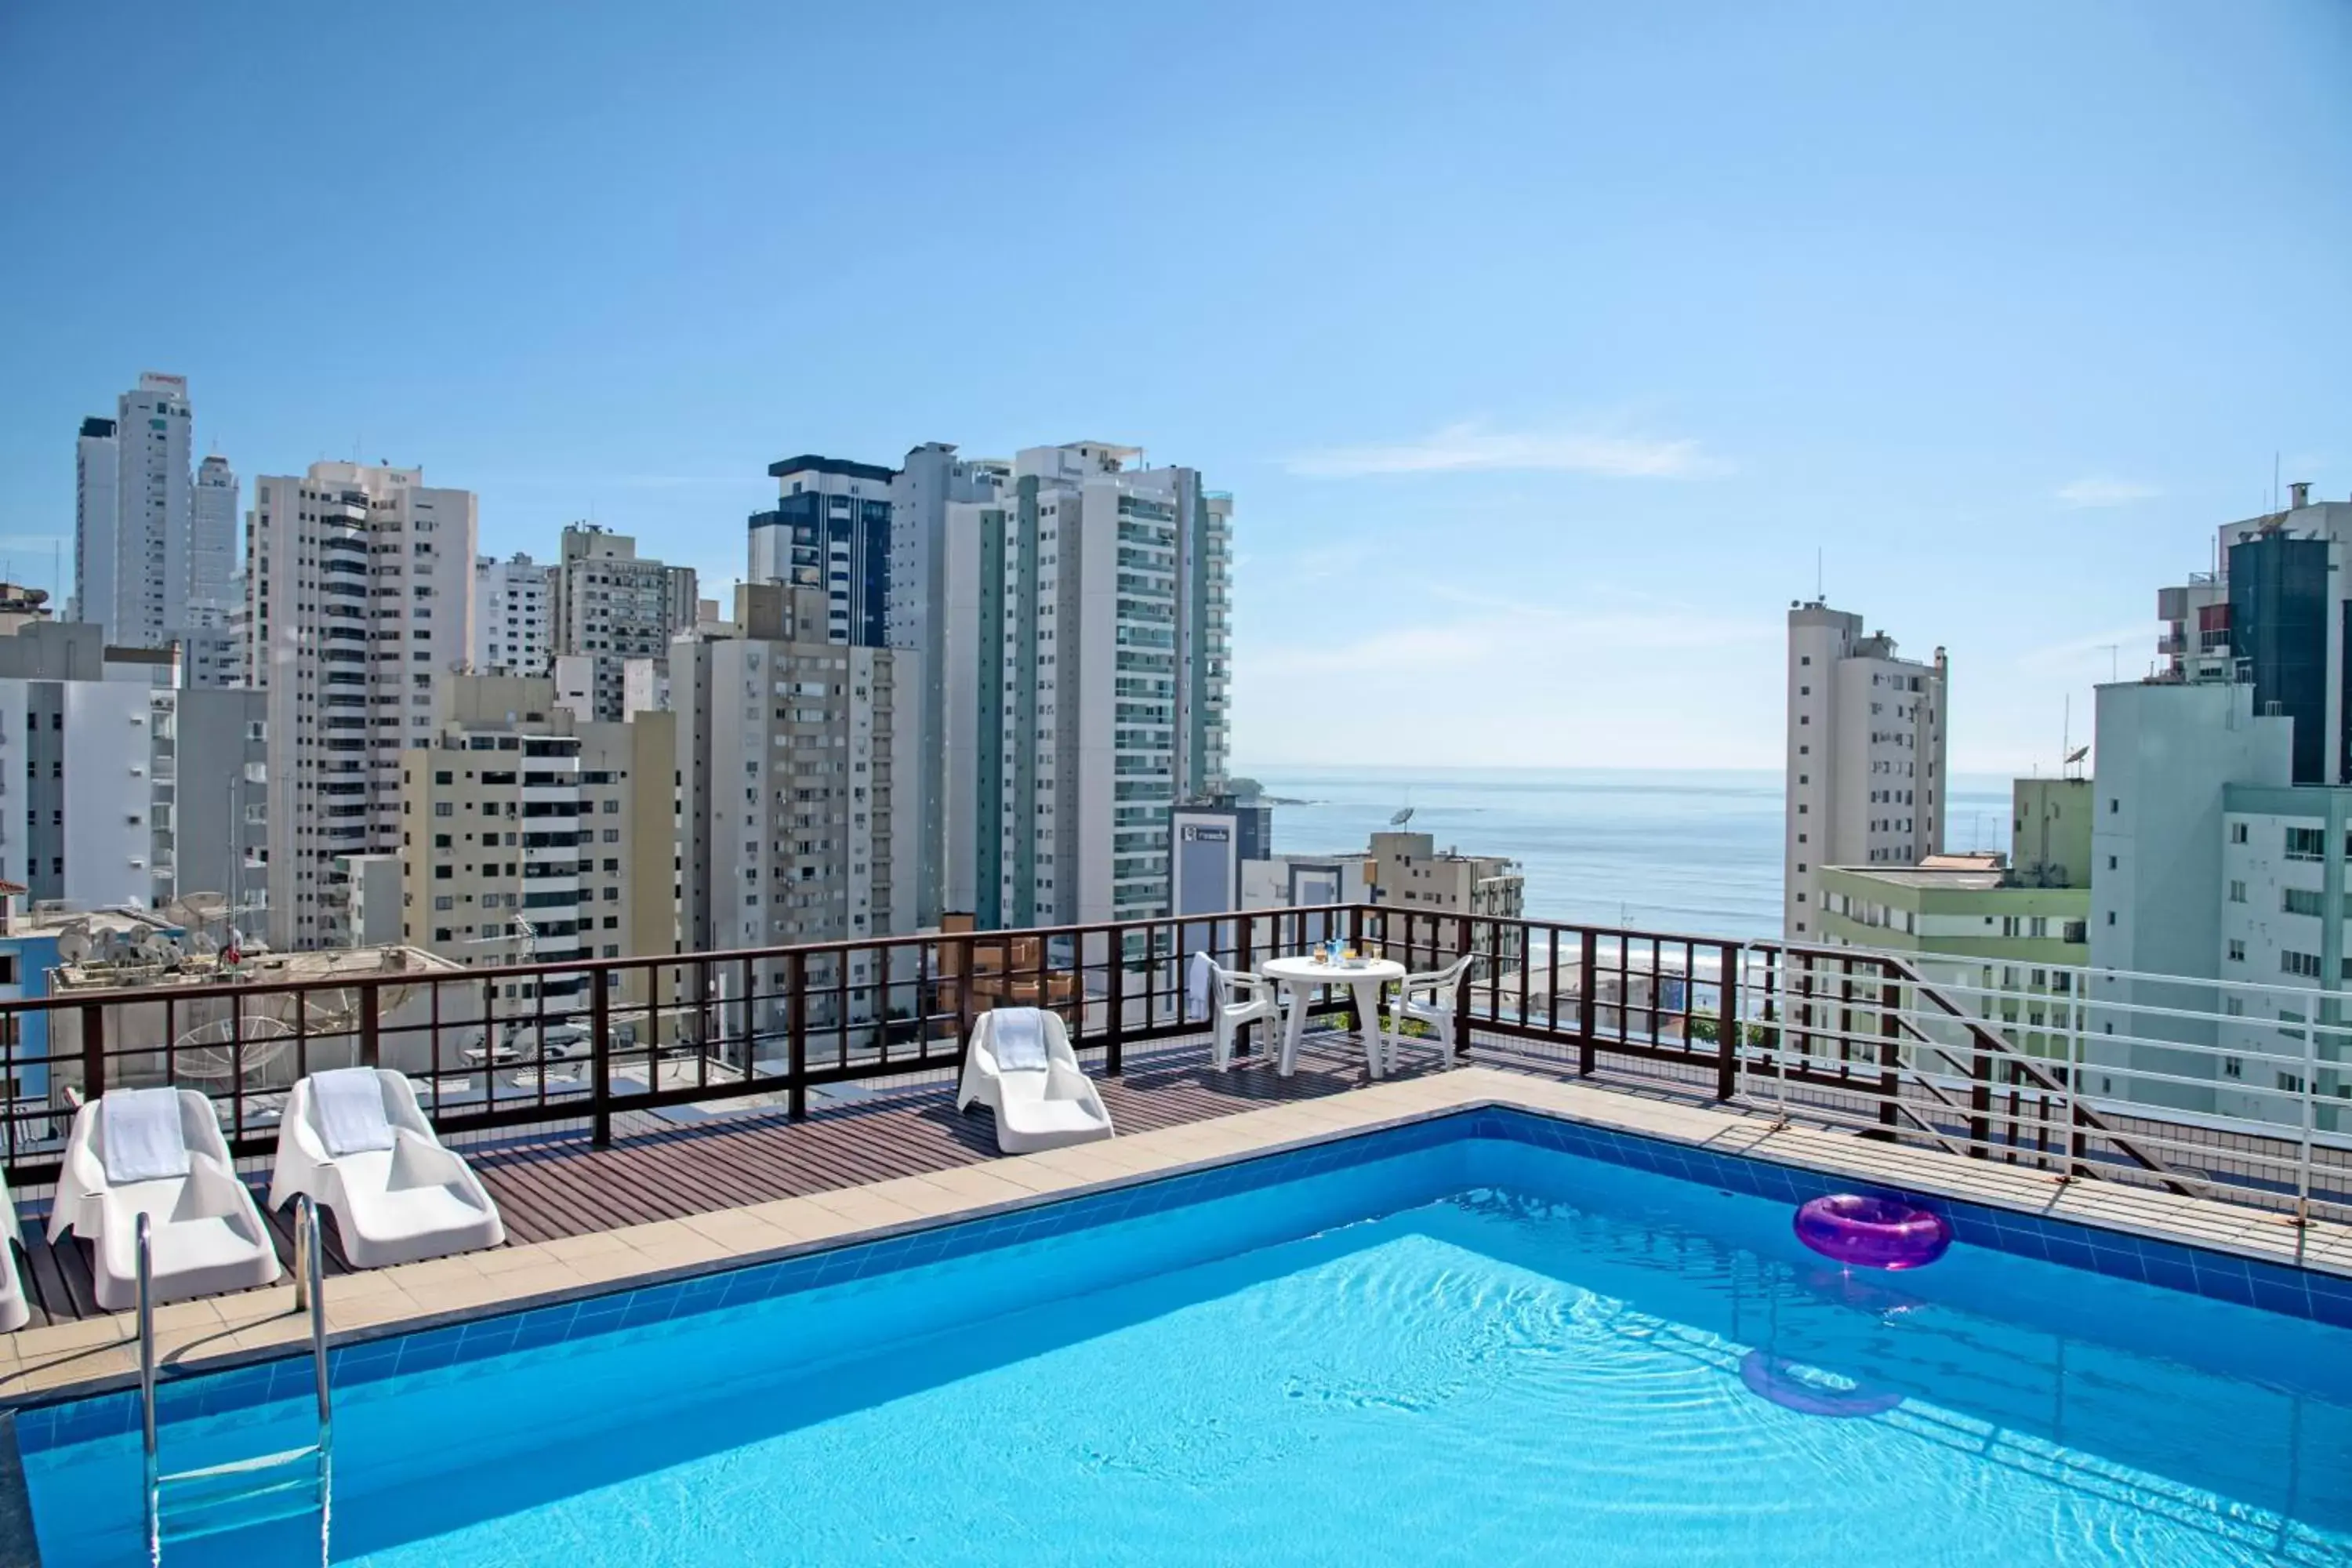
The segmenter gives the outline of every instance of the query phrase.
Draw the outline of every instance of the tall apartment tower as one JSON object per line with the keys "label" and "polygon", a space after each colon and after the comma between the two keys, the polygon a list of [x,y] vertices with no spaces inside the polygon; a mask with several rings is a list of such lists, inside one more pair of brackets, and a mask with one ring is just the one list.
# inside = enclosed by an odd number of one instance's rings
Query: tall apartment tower
{"label": "tall apartment tower", "polygon": [[422,470],[321,461],[301,477],[260,477],[250,518],[245,669],[247,684],[268,692],[270,941],[281,948],[310,949],[348,944],[347,858],[396,854],[400,845],[401,752],[429,741],[435,731],[435,682],[465,668],[474,648],[474,569],[478,528],[476,497],[469,491],[425,486]]}
{"label": "tall apartment tower", "polygon": [[76,623],[101,623],[113,609],[115,592],[115,534],[117,526],[120,467],[118,425],[114,419],[93,416],[82,420],[77,440],[75,588],[67,604],[66,620]]}
{"label": "tall apartment tower", "polygon": [[[190,467],[191,416],[185,377],[147,372],[136,388],[121,395],[115,420],[86,419],[77,440],[76,584],[70,616],[101,625],[108,642],[125,647],[162,647],[194,632],[222,632],[228,611],[236,552],[236,480],[224,460],[206,461],[202,492]],[[115,471],[110,482],[95,472],[110,456]]]}
{"label": "tall apartment tower", "polygon": [[2312,500],[2307,483],[2290,485],[2284,510],[2223,525],[2218,531],[2215,572],[2194,574],[2186,584],[2158,590],[2158,613],[2167,628],[2158,647],[2162,676],[2175,681],[2242,681],[2252,685],[2254,714],[2289,718],[2294,721],[2293,782],[2297,784],[2352,784],[2352,685],[2346,680],[2347,630],[2352,619],[2352,503]]}
{"label": "tall apartment tower", "polygon": [[948,502],[943,600],[946,904],[992,928],[1131,919],[1169,912],[1171,810],[1175,802],[1215,795],[1226,773],[1232,502],[1189,468],[1137,467],[1140,450],[1096,441],[1022,450],[1006,489],[992,500]]}
{"label": "tall apartment tower", "polygon": [[[914,863],[898,829],[915,735],[898,722],[896,652],[830,640],[830,604],[821,589],[776,584],[740,584],[733,621],[681,637],[671,645],[670,686],[677,740],[679,940],[686,951],[724,951],[877,937],[908,927],[914,904]],[[843,980],[822,957],[810,967],[810,984],[822,989]],[[753,990],[772,994],[782,982],[782,964],[762,965]],[[858,958],[845,981],[853,989],[879,978]],[[852,1016],[872,999],[852,997]]]}
{"label": "tall apartment tower", "polygon": [[635,539],[589,524],[575,524],[563,530],[556,569],[553,616],[554,654],[558,659],[581,660],[575,679],[591,694],[591,717],[614,721],[624,719],[624,665],[631,658],[666,658],[672,634],[694,626],[698,600],[695,570],[637,556]]}
{"label": "tall apartment tower", "polygon": [[1792,605],[1789,616],[1788,725],[1784,862],[1784,935],[1795,942],[1821,940],[1819,870],[1825,866],[1912,866],[1941,848],[1948,777],[1946,765],[1948,660],[1941,647],[1928,662],[1899,658],[1894,640],[1881,632],[1865,633],[1864,618],[1815,601]]}
{"label": "tall apartment tower", "polygon": [[483,556],[476,562],[474,670],[482,675],[504,677],[538,677],[545,674],[552,658],[556,567],[533,562],[530,554],[519,552],[507,562]]}
{"label": "tall apartment tower", "polygon": [[794,457],[770,467],[780,490],[778,507],[750,518],[749,580],[822,588],[826,595],[830,640],[900,650],[897,699],[899,721],[916,735],[915,779],[901,783],[901,837],[912,845],[917,887],[914,922],[933,926],[944,910],[944,689],[947,658],[943,636],[946,532],[949,504],[992,501],[1012,480],[1012,465],[1002,460],[961,458],[952,444],[928,441],[909,450],[900,468],[815,456]]}
{"label": "tall apartment tower", "polygon": [[239,479],[225,458],[206,456],[197,467],[194,483],[187,562],[187,597],[184,610],[166,633],[183,647],[183,683],[194,689],[234,686],[242,675],[241,638],[233,624],[242,595],[236,550],[239,530]]}
{"label": "tall apartment tower", "polygon": [[768,470],[781,487],[777,508],[750,518],[749,580],[823,589],[826,595],[828,640],[867,647],[889,646],[895,470],[882,466],[805,454],[772,464]]}

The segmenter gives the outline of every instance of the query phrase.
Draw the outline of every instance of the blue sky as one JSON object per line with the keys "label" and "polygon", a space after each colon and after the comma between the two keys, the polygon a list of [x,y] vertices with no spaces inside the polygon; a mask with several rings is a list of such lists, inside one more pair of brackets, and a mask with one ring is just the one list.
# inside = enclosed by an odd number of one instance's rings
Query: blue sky
{"label": "blue sky", "polygon": [[1237,755],[1244,762],[1777,767],[1783,612],[1815,579],[1916,651],[1951,649],[1956,765],[1987,770],[2054,762],[2066,697],[2084,732],[2091,681],[2147,667],[2157,585],[2208,563],[2213,526],[2263,509],[2273,470],[2352,496],[2352,8],[2332,0],[2230,5],[1974,5],[1003,7],[9,5],[0,13],[0,556],[36,583],[71,524],[72,431],[148,367],[190,376],[200,436],[249,477],[331,456],[393,459],[480,493],[485,548],[547,552],[563,521],[592,515],[727,586],[772,458],[808,449],[884,462],[927,438],[984,453],[1083,437],[1134,441],[1237,492]]}

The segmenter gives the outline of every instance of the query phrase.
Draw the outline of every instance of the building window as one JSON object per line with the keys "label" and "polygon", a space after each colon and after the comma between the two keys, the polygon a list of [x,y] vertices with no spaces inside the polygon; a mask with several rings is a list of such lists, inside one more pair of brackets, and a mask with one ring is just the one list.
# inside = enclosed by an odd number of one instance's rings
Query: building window
{"label": "building window", "polygon": [[[2316,889],[2290,888],[2282,890],[2282,911],[2290,914],[2316,917],[2322,913],[2322,894]],[[2232,882],[2232,901],[2243,902],[2243,883]]]}
{"label": "building window", "polygon": [[[2321,962],[2318,955],[2285,950],[2281,951],[2281,970],[2283,973],[2304,978],[2316,978],[2320,973]],[[2232,946],[2239,950],[2232,954],[2233,958],[2242,958],[2242,943],[2232,942]]]}
{"label": "building window", "polygon": [[2325,836],[2323,828],[2289,827],[2284,830],[2284,855],[2287,859],[2315,861],[2325,859]]}
{"label": "building window", "polygon": [[2228,901],[2240,904],[2247,902],[2246,884],[2242,880],[2231,879],[2228,886]]}
{"label": "building window", "polygon": [[2230,939],[2227,944],[2226,955],[2229,962],[2237,963],[2243,963],[2246,958],[2245,942],[2240,939]]}
{"label": "building window", "polygon": [[2230,842],[2235,845],[2243,845],[2248,843],[2248,825],[2242,823],[2232,823],[2230,831],[2231,835]]}

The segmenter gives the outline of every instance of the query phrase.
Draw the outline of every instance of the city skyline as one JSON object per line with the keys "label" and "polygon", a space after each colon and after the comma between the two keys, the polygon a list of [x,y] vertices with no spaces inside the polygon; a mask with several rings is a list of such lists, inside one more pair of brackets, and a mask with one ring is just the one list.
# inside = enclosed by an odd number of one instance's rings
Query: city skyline
{"label": "city skyline", "polygon": [[[903,37],[836,17],[795,25],[795,47],[895,46],[904,78],[876,90],[910,111],[854,159],[798,118],[770,127],[726,83],[764,57],[779,23],[724,14],[649,37],[644,19],[588,14],[559,37],[518,20],[421,12],[406,42],[441,60],[398,137],[345,130],[286,139],[262,94],[193,96],[359,46],[356,20],[165,17],[109,54],[115,73],[72,88],[26,67],[86,42],[92,18],[18,13],[0,24],[4,166],[22,219],[58,238],[0,257],[0,288],[47,303],[10,346],[0,392],[0,554],[32,583],[72,546],[71,431],[150,369],[190,377],[197,457],[216,449],[240,475],[293,472],[318,458],[410,464],[480,497],[483,553],[549,555],[564,522],[593,518],[698,569],[716,597],[742,572],[745,518],[775,503],[769,463],[803,450],[890,465],[924,440],[997,458],[1035,440],[1134,440],[1237,491],[1235,764],[1408,761],[1385,734],[1291,700],[1318,680],[1373,682],[1434,764],[1775,766],[1780,616],[1820,584],[1916,657],[1950,651],[1955,770],[2053,768],[2070,698],[2080,739],[2093,681],[2147,668],[2155,653],[2147,586],[2205,563],[2215,527],[2270,505],[2273,478],[2352,496],[2352,402],[2324,350],[2352,328],[2344,167],[2352,118],[2330,87],[2352,23],[2307,4],[2228,20],[2099,6],[1809,26],[1720,10],[1640,26],[1498,10],[1445,33],[1360,17],[1341,37],[1297,18],[1097,18],[1081,38],[1026,28],[1031,67],[1083,84],[1057,110],[969,122],[985,90],[955,65],[1003,28],[952,17]],[[1073,258],[1007,228],[991,194],[1065,142],[1074,117],[1095,123],[1118,175],[1093,200],[1160,224],[1155,195],[1193,191],[1174,254]],[[445,237],[312,267],[241,238],[253,202],[362,181]],[[1209,66],[1185,113],[1135,102],[1076,68],[1118,46],[1194,53]],[[623,64],[713,84],[655,120],[635,100],[573,90]],[[174,276],[142,284],[146,197],[174,212]],[[903,180],[971,195],[929,229],[894,216]],[[248,202],[187,202],[184,171],[226,169]],[[800,242],[811,210],[837,213],[854,261]],[[1074,374],[1073,353],[1127,364],[1150,374]],[[337,328],[378,333],[379,350],[354,360]]]}

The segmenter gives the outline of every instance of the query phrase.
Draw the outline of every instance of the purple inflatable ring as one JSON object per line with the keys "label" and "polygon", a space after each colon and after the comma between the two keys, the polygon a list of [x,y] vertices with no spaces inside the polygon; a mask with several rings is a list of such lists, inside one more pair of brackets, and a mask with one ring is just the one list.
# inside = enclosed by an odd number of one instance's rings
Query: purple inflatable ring
{"label": "purple inflatable ring", "polygon": [[1794,1220],[1795,1235],[1810,1248],[1840,1263],[1892,1270],[1921,1268],[1940,1258],[1951,1244],[1950,1227],[1941,1217],[1920,1208],[1885,1199],[1843,1194],[1816,1198],[1800,1206]]}
{"label": "purple inflatable ring", "polygon": [[1859,1385],[1843,1390],[1801,1375],[1796,1363],[1770,1355],[1759,1348],[1747,1353],[1740,1364],[1741,1380],[1750,1391],[1771,1403],[1802,1414],[1842,1418],[1865,1417],[1889,1411],[1903,1402],[1901,1394],[1866,1389]]}

